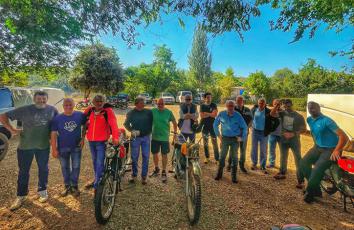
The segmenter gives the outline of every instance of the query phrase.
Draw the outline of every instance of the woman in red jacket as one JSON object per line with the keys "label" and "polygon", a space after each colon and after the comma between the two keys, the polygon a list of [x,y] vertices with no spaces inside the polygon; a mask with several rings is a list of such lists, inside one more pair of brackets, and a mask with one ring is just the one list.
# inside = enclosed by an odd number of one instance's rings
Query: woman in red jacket
{"label": "woman in red jacket", "polygon": [[105,104],[105,98],[101,95],[96,95],[93,100],[94,107],[90,107],[86,109],[84,113],[87,118],[87,130],[86,137],[89,142],[92,157],[93,165],[95,176],[95,180],[89,183],[84,187],[89,188],[93,187],[96,189],[99,181],[103,173],[105,156],[106,143],[112,134],[112,140],[114,145],[119,145],[119,131],[117,123],[116,117],[112,108],[109,104]]}

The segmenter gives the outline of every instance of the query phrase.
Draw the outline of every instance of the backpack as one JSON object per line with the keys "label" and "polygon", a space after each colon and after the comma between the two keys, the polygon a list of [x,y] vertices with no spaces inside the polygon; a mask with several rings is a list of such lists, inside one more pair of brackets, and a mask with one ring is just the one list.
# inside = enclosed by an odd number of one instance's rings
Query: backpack
{"label": "backpack", "polygon": [[[108,125],[108,115],[106,110],[104,109],[109,108],[113,108],[113,106],[111,104],[107,103],[105,103],[103,107],[103,110],[99,113],[102,113],[103,117],[104,115],[105,120],[107,123]],[[92,112],[94,112],[94,108],[93,107],[91,108],[90,109],[86,115],[86,122],[85,122],[87,125],[88,128],[88,124],[87,123]],[[111,128],[109,125],[110,131],[111,133]]]}

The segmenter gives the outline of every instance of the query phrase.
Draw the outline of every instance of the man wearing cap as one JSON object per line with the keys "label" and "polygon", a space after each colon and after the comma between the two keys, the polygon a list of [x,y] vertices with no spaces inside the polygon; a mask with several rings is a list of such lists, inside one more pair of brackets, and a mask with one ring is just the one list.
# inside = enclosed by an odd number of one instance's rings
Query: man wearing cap
{"label": "man wearing cap", "polygon": [[[221,180],[223,173],[223,169],[225,165],[225,159],[230,149],[230,154],[232,158],[231,169],[232,183],[238,183],[236,175],[237,171],[238,155],[237,153],[239,145],[241,141],[245,140],[247,133],[248,128],[244,120],[240,114],[235,109],[235,102],[229,99],[226,103],[226,110],[219,113],[214,122],[213,127],[216,135],[219,139],[221,143],[221,155],[219,161],[219,165],[217,174],[214,180]],[[221,124],[221,132],[220,134],[219,127]]]}
{"label": "man wearing cap", "polygon": [[299,163],[301,159],[301,151],[300,134],[306,132],[306,126],[305,121],[302,115],[297,112],[293,110],[292,103],[291,99],[285,99],[283,102],[284,111],[280,111],[280,103],[276,104],[271,112],[271,116],[275,116],[280,118],[281,124],[280,123],[281,128],[280,151],[280,169],[279,173],[274,176],[275,179],[285,179],[286,176],[289,150],[290,149],[292,150],[295,161],[297,178],[298,185],[297,183],[296,187],[300,189],[303,187],[304,178],[299,168]]}

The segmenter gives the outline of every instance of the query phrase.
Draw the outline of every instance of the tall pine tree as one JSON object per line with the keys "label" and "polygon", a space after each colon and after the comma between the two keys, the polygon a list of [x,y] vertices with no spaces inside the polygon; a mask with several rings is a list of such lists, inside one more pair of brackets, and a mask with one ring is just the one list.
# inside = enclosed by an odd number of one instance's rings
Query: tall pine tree
{"label": "tall pine tree", "polygon": [[211,67],[211,63],[212,61],[211,54],[208,48],[208,42],[207,33],[203,29],[201,25],[197,25],[194,34],[193,43],[191,51],[188,57],[190,75],[196,87],[203,90],[206,88],[207,83],[211,81],[211,74],[212,76]]}

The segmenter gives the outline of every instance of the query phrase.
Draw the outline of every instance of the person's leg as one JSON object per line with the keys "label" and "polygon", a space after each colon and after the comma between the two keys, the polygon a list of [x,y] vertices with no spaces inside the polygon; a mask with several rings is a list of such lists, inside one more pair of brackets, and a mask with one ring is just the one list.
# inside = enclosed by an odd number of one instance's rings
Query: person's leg
{"label": "person's leg", "polygon": [[61,166],[62,173],[64,181],[65,188],[70,186],[70,154],[67,152],[61,151],[59,154],[59,159]]}
{"label": "person's leg", "polygon": [[308,184],[306,190],[309,193],[313,193],[319,190],[320,183],[324,175],[326,169],[327,169],[332,165],[333,161],[329,160],[332,153],[332,149],[321,149],[320,152],[319,157],[315,164],[308,181]]}
{"label": "person's leg", "polygon": [[44,149],[46,150],[35,150],[35,157],[37,162],[38,168],[38,180],[39,178],[38,185],[38,192],[44,191],[47,190],[48,177],[49,171],[48,165],[49,157],[49,149]]}
{"label": "person's leg", "polygon": [[215,180],[220,180],[222,178],[223,170],[223,169],[225,165],[225,159],[227,155],[229,147],[228,142],[226,138],[222,138],[221,150],[221,154],[220,156],[218,170],[217,174],[215,178]]}
{"label": "person's leg", "polygon": [[148,172],[149,159],[150,149],[150,136],[144,136],[141,144],[142,154],[142,171],[141,175],[144,180],[144,178],[146,179]]}
{"label": "person's leg", "polygon": [[237,183],[237,174],[238,156],[238,152],[239,142],[238,142],[234,140],[233,141],[231,140],[229,144],[230,146],[230,154],[232,157],[231,173],[232,181],[233,183]]}
{"label": "person's leg", "polygon": [[96,174],[96,161],[97,157],[96,142],[89,142],[89,144],[91,155],[93,167],[94,173],[95,176]]}
{"label": "person's leg", "polygon": [[287,171],[287,166],[289,150],[289,145],[288,141],[283,141],[280,145],[280,168],[279,172],[283,175],[285,175]]}
{"label": "person's leg", "polygon": [[189,135],[190,141],[191,143],[195,143],[196,134],[194,133],[193,133]]}
{"label": "person's leg", "polygon": [[241,168],[244,167],[246,157],[246,153],[248,138],[248,134],[246,138],[244,141],[240,142],[240,157],[239,164]]}
{"label": "person's leg", "polygon": [[[203,136],[203,140],[204,150],[205,158],[208,159],[210,158],[209,152],[209,148],[208,143],[209,145],[208,141],[209,143],[209,131],[207,130],[203,130],[202,134]],[[204,162],[207,163],[209,162]]]}
{"label": "person's leg", "polygon": [[142,137],[138,137],[133,141],[131,143],[131,149],[132,167],[132,175],[133,177],[137,177],[138,171],[138,162],[140,149],[141,141]]}
{"label": "person's leg", "polygon": [[160,141],[152,140],[151,143],[151,151],[153,156],[153,160],[155,169],[154,170],[150,176],[150,177],[154,176],[158,176],[159,174],[160,169],[159,168],[159,153],[161,149],[161,143]]}
{"label": "person's leg", "polygon": [[260,164],[262,169],[265,169],[266,167],[267,151],[268,137],[267,137],[263,135],[263,136],[260,137]]}
{"label": "person's leg", "polygon": [[23,150],[17,149],[17,155],[19,171],[17,185],[17,196],[27,196],[28,194],[28,185],[30,173],[29,175],[30,168],[33,160],[34,155],[34,151],[32,150]]}
{"label": "person's leg", "polygon": [[269,167],[273,167],[275,166],[276,152],[275,154],[276,149],[277,137],[279,136],[273,135],[269,135],[268,146],[269,144]]}
{"label": "person's leg", "polygon": [[218,139],[216,137],[214,130],[212,130],[211,132],[210,130],[211,142],[213,146],[214,155],[214,159],[217,161],[219,161],[219,152]]}
{"label": "person's leg", "polygon": [[97,189],[99,183],[103,175],[104,171],[105,152],[106,148],[106,143],[104,142],[97,142],[96,148],[97,152],[96,165],[96,170],[95,179],[94,188]]}
{"label": "person's leg", "polygon": [[313,146],[305,155],[302,159],[301,159],[299,164],[301,172],[307,180],[309,180],[312,170],[312,165],[317,161],[320,156],[320,152],[316,146]]}
{"label": "person's leg", "polygon": [[255,130],[253,130],[252,133],[252,137],[251,141],[252,139],[251,154],[251,159],[254,167],[255,166],[256,166],[258,162],[258,137]]}
{"label": "person's leg", "polygon": [[81,148],[76,148],[72,150],[71,155],[72,166],[71,173],[71,177],[70,182],[71,180],[71,186],[75,188],[79,187],[78,186],[78,181],[80,173],[81,163],[82,152]]}
{"label": "person's leg", "polygon": [[290,147],[293,153],[295,161],[296,168],[296,172],[298,183],[299,185],[303,183],[304,181],[304,177],[300,169],[300,166],[299,166],[301,159],[301,147],[300,138],[294,138],[290,144],[291,144]]}
{"label": "person's leg", "polygon": [[161,143],[161,147],[162,163],[162,170],[165,171],[166,171],[168,158],[167,157],[168,153],[169,155],[170,149],[170,143],[167,141]]}

